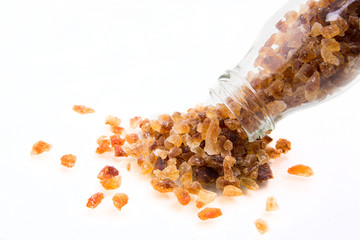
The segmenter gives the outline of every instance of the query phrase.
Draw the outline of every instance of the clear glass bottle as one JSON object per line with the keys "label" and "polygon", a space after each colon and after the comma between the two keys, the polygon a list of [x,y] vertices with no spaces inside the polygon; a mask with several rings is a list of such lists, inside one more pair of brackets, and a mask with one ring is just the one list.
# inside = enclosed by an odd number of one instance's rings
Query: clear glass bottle
{"label": "clear glass bottle", "polygon": [[360,30],[359,26],[360,8],[360,0],[292,0],[276,13],[270,21],[266,24],[254,45],[243,59],[235,68],[227,71],[219,77],[217,86],[210,90],[211,97],[217,101],[223,102],[230,109],[240,122],[248,135],[250,142],[263,137],[267,131],[273,130],[276,122],[291,112],[305,106],[310,106],[330,97],[348,87],[356,79],[360,69]]}

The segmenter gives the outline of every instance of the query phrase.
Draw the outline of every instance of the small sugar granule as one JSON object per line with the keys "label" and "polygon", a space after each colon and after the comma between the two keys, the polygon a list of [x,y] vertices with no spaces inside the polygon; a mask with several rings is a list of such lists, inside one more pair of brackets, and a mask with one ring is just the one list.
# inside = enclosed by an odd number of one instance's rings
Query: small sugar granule
{"label": "small sugar granule", "polygon": [[223,195],[229,197],[234,197],[241,196],[242,194],[242,190],[239,188],[235,186],[232,185],[228,185],[224,187],[223,191]]}
{"label": "small sugar granule", "polygon": [[276,146],[275,146],[277,150],[281,150],[283,154],[284,153],[287,153],[290,149],[291,151],[291,142],[285,139],[280,138],[276,143]]}
{"label": "small sugar granule", "polygon": [[123,134],[125,131],[126,130],[122,127],[113,125],[109,127],[111,128],[110,129],[112,133],[117,134]]}
{"label": "small sugar granule", "polygon": [[96,153],[98,154],[102,154],[106,152],[110,152],[111,150],[110,145],[111,143],[107,136],[100,136],[97,140],[98,147],[96,149]]}
{"label": "small sugar granule", "polygon": [[321,28],[320,31],[321,35],[323,35],[323,37],[331,39],[332,38],[339,34],[340,34],[340,30],[338,26],[336,25],[328,25],[328,26]]}
{"label": "small sugar granule", "polygon": [[220,129],[219,126],[219,122],[217,118],[212,118],[210,121],[210,123],[206,133],[205,145],[204,149],[207,154],[210,155],[216,155],[220,153],[220,149],[217,141]]}
{"label": "small sugar granule", "polygon": [[117,157],[127,157],[128,155],[123,149],[120,145],[115,145],[114,150],[114,156]]}
{"label": "small sugar granule", "polygon": [[107,117],[105,121],[105,124],[107,124],[111,126],[119,126],[121,123],[121,119],[115,116],[111,115],[107,116]]}
{"label": "small sugar granule", "polygon": [[61,158],[61,165],[65,166],[66,167],[70,168],[74,167],[77,159],[75,155],[69,154],[65,155],[64,154]]}
{"label": "small sugar granule", "polygon": [[240,180],[240,184],[245,187],[251,190],[259,190],[259,186],[256,181],[248,177],[241,177]]}
{"label": "small sugar granule", "polygon": [[112,199],[113,201],[114,206],[120,211],[128,202],[128,196],[124,193],[116,193],[113,197]]}
{"label": "small sugar granule", "polygon": [[98,179],[102,180],[109,179],[111,178],[119,175],[119,172],[115,167],[107,165],[108,166],[106,166],[101,170],[97,176]]}
{"label": "small sugar granule", "polygon": [[268,109],[271,115],[274,116],[278,115],[286,109],[287,107],[286,103],[283,101],[278,100],[271,102],[265,106],[268,108]]}
{"label": "small sugar granule", "polygon": [[207,204],[211,203],[212,202],[216,199],[217,195],[217,193],[207,190],[203,189],[202,189],[201,188],[198,194],[198,198],[197,201],[202,202],[206,205]]}
{"label": "small sugar granule", "polygon": [[99,192],[94,194],[88,199],[88,201],[86,205],[86,207],[91,208],[95,208],[101,203],[104,198],[104,194]]}
{"label": "small sugar granule", "polygon": [[313,176],[314,174],[313,170],[308,166],[300,164],[293,166],[288,169],[288,173],[294,175],[300,176],[307,177]]}
{"label": "small sugar granule", "polygon": [[125,136],[125,140],[130,144],[132,144],[136,143],[139,139],[139,138],[138,134],[134,134],[136,133],[132,134],[128,134]]}
{"label": "small sugar granule", "polygon": [[121,176],[116,176],[114,177],[102,180],[100,180],[100,182],[104,189],[109,190],[113,190],[119,188],[121,184]]}
{"label": "small sugar granule", "polygon": [[138,116],[136,116],[134,117],[129,120],[129,124],[132,129],[134,129],[140,126],[141,121],[142,123],[142,118]]}
{"label": "small sugar granule", "polygon": [[203,202],[199,200],[197,200],[196,203],[196,207],[199,209],[205,206],[206,204]]}
{"label": "small sugar granule", "polygon": [[221,209],[217,208],[206,208],[204,209],[198,213],[198,217],[202,220],[206,220],[216,218],[222,215],[222,213]]}
{"label": "small sugar granule", "polygon": [[181,148],[175,147],[173,149],[172,147],[168,153],[169,158],[174,158],[181,154],[182,152]]}
{"label": "small sugar granule", "polygon": [[53,146],[45,142],[40,140],[41,141],[36,142],[33,146],[32,148],[31,155],[38,155],[46,151],[50,151],[50,150],[52,147]]}
{"label": "small sugar granule", "polygon": [[274,211],[279,209],[279,207],[275,198],[276,197],[270,196],[272,197],[268,197],[266,201],[266,211]]}
{"label": "small sugar granule", "polygon": [[257,219],[254,223],[256,228],[260,234],[263,234],[267,232],[268,230],[268,225],[266,221],[262,219]]}
{"label": "small sugar granule", "polygon": [[271,159],[272,159],[280,157],[280,156],[282,152],[282,150],[278,150],[271,147],[267,147],[266,146],[265,151]]}
{"label": "small sugar granule", "polygon": [[199,193],[202,188],[201,184],[197,181],[192,181],[194,182],[187,182],[184,184],[184,188],[191,194],[195,194],[195,195],[199,194]]}
{"label": "small sugar granule", "polygon": [[316,22],[312,25],[311,30],[311,35],[312,37],[316,37],[320,35],[321,34],[322,26],[320,23]]}
{"label": "small sugar granule", "polygon": [[189,204],[190,200],[191,202],[191,197],[189,193],[183,188],[176,187],[173,191],[178,200],[181,205],[185,205]]}
{"label": "small sugar granule", "polygon": [[81,114],[85,114],[94,113],[95,111],[94,109],[87,107],[83,105],[74,105],[73,108],[74,111]]}
{"label": "small sugar granule", "polygon": [[155,190],[162,193],[171,192],[172,192],[177,185],[174,181],[168,178],[163,179],[156,177],[151,180],[151,184]]}
{"label": "small sugar granule", "polygon": [[115,147],[116,145],[120,146],[124,145],[125,141],[125,139],[121,138],[121,136],[117,134],[113,134],[115,135],[110,136],[110,141],[112,146]]}

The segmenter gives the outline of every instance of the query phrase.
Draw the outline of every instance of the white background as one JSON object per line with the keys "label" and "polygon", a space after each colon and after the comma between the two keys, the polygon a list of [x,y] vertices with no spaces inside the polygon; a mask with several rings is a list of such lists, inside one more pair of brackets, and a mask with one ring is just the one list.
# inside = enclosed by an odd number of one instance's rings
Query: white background
{"label": "white background", "polygon": [[[129,118],[136,115],[153,116],[158,113],[184,110],[208,99],[208,90],[223,72],[237,64],[248,50],[262,26],[273,13],[284,4],[285,0],[268,1],[262,0],[243,1],[227,0],[112,0],[51,0],[1,0],[0,5],[0,145],[0,239],[231,239],[358,239],[358,217],[360,213],[359,177],[360,159],[359,148],[360,84],[355,85],[344,94],[324,104],[291,115],[278,124],[272,135],[275,140],[280,137],[291,139],[293,148],[290,153],[272,163],[275,178],[257,192],[246,191],[244,196],[234,199],[220,198],[209,206],[222,208],[223,216],[213,221],[202,222],[196,217],[197,211],[193,203],[182,208],[172,194],[159,194],[151,188],[148,178],[139,175],[133,162],[131,173],[125,170],[127,159],[115,159],[109,155],[99,156],[94,153],[98,136],[110,133],[103,121],[111,113],[122,118],[125,127]],[[123,181],[122,186],[117,190],[106,192],[104,201],[94,211],[85,207],[87,197],[102,189],[95,176],[106,163],[119,168]],[[310,165],[316,174],[308,179],[287,175],[286,168],[299,163]],[[111,198],[116,191],[129,194],[129,204],[120,212],[112,206]],[[52,150],[39,156],[30,156],[32,144],[40,139],[53,144]],[[70,153],[77,155],[78,160],[74,169],[66,169],[60,165],[60,156]],[[271,194],[278,199],[280,210],[272,213],[264,212],[265,200]],[[270,232],[262,236],[256,230],[253,223],[258,217],[269,221]],[[80,115],[72,111],[73,104],[83,104],[95,108],[96,114]]]}

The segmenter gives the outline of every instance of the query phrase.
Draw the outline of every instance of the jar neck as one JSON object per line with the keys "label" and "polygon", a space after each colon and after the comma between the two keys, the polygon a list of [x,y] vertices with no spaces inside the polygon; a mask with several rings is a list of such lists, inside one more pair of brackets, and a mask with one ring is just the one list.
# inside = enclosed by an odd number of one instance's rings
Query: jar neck
{"label": "jar neck", "polygon": [[237,118],[248,136],[249,141],[254,141],[265,136],[266,132],[273,130],[275,127],[273,119],[262,100],[246,79],[240,76],[240,74],[235,70],[229,70],[219,77],[218,82],[215,88],[210,89],[210,94],[213,100],[225,104],[228,108]]}

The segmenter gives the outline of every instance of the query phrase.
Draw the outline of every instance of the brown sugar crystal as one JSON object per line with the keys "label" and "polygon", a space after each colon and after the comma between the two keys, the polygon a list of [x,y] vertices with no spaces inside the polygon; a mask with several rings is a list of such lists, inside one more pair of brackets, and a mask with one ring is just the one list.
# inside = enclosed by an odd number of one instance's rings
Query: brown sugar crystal
{"label": "brown sugar crystal", "polygon": [[266,221],[262,219],[256,219],[254,223],[256,228],[260,234],[263,234],[267,232],[268,230],[268,225]]}
{"label": "brown sugar crystal", "polygon": [[121,136],[117,134],[110,136],[110,140],[111,144],[114,148],[116,146],[120,146],[124,145],[125,141],[125,139],[121,138]]}
{"label": "brown sugar crystal", "polygon": [[120,145],[115,145],[114,150],[114,156],[117,157],[127,157],[128,155],[123,149]]}
{"label": "brown sugar crystal", "polygon": [[49,150],[53,147],[51,145],[45,142],[40,140],[41,141],[36,142],[33,146],[32,148],[31,155],[38,155],[46,151],[51,151]]}
{"label": "brown sugar crystal", "polygon": [[174,181],[168,178],[163,179],[156,177],[151,180],[151,184],[155,190],[162,193],[171,192],[172,192],[177,185]]}
{"label": "brown sugar crystal", "polygon": [[111,178],[119,175],[119,172],[115,167],[107,165],[108,166],[106,166],[101,170],[97,176],[97,177],[99,180],[103,180]]}
{"label": "brown sugar crystal", "polygon": [[74,111],[81,114],[85,114],[94,113],[95,111],[95,110],[86,106],[82,105],[74,105],[73,108]]}
{"label": "brown sugar crystal", "polygon": [[112,200],[113,200],[114,207],[115,206],[120,212],[122,208],[128,203],[128,199],[129,199],[127,195],[124,193],[117,193],[113,196]]}
{"label": "brown sugar crystal", "polygon": [[99,192],[94,194],[88,199],[87,205],[86,203],[86,207],[91,208],[95,208],[101,203],[104,198],[104,194]]}
{"label": "brown sugar crystal", "polygon": [[291,151],[291,142],[285,139],[280,138],[276,143],[276,146],[275,146],[277,150],[281,150],[283,153],[287,153],[290,149]]}
{"label": "brown sugar crystal", "polygon": [[313,170],[308,166],[300,164],[293,166],[288,169],[288,173],[294,175],[300,176],[307,177],[313,176],[314,174]]}
{"label": "brown sugar crystal", "polygon": [[111,166],[105,166],[99,173],[97,177],[100,181],[101,185],[107,190],[113,190],[119,188],[121,184],[121,176],[119,176],[119,172],[115,167]]}
{"label": "brown sugar crystal", "polygon": [[206,220],[216,218],[222,215],[222,211],[218,208],[206,208],[204,209],[198,213],[198,217],[202,220]]}
{"label": "brown sugar crystal", "polygon": [[75,155],[69,154],[65,155],[64,154],[61,158],[61,165],[65,166],[66,167],[71,168],[75,166],[76,160],[77,159]]}

